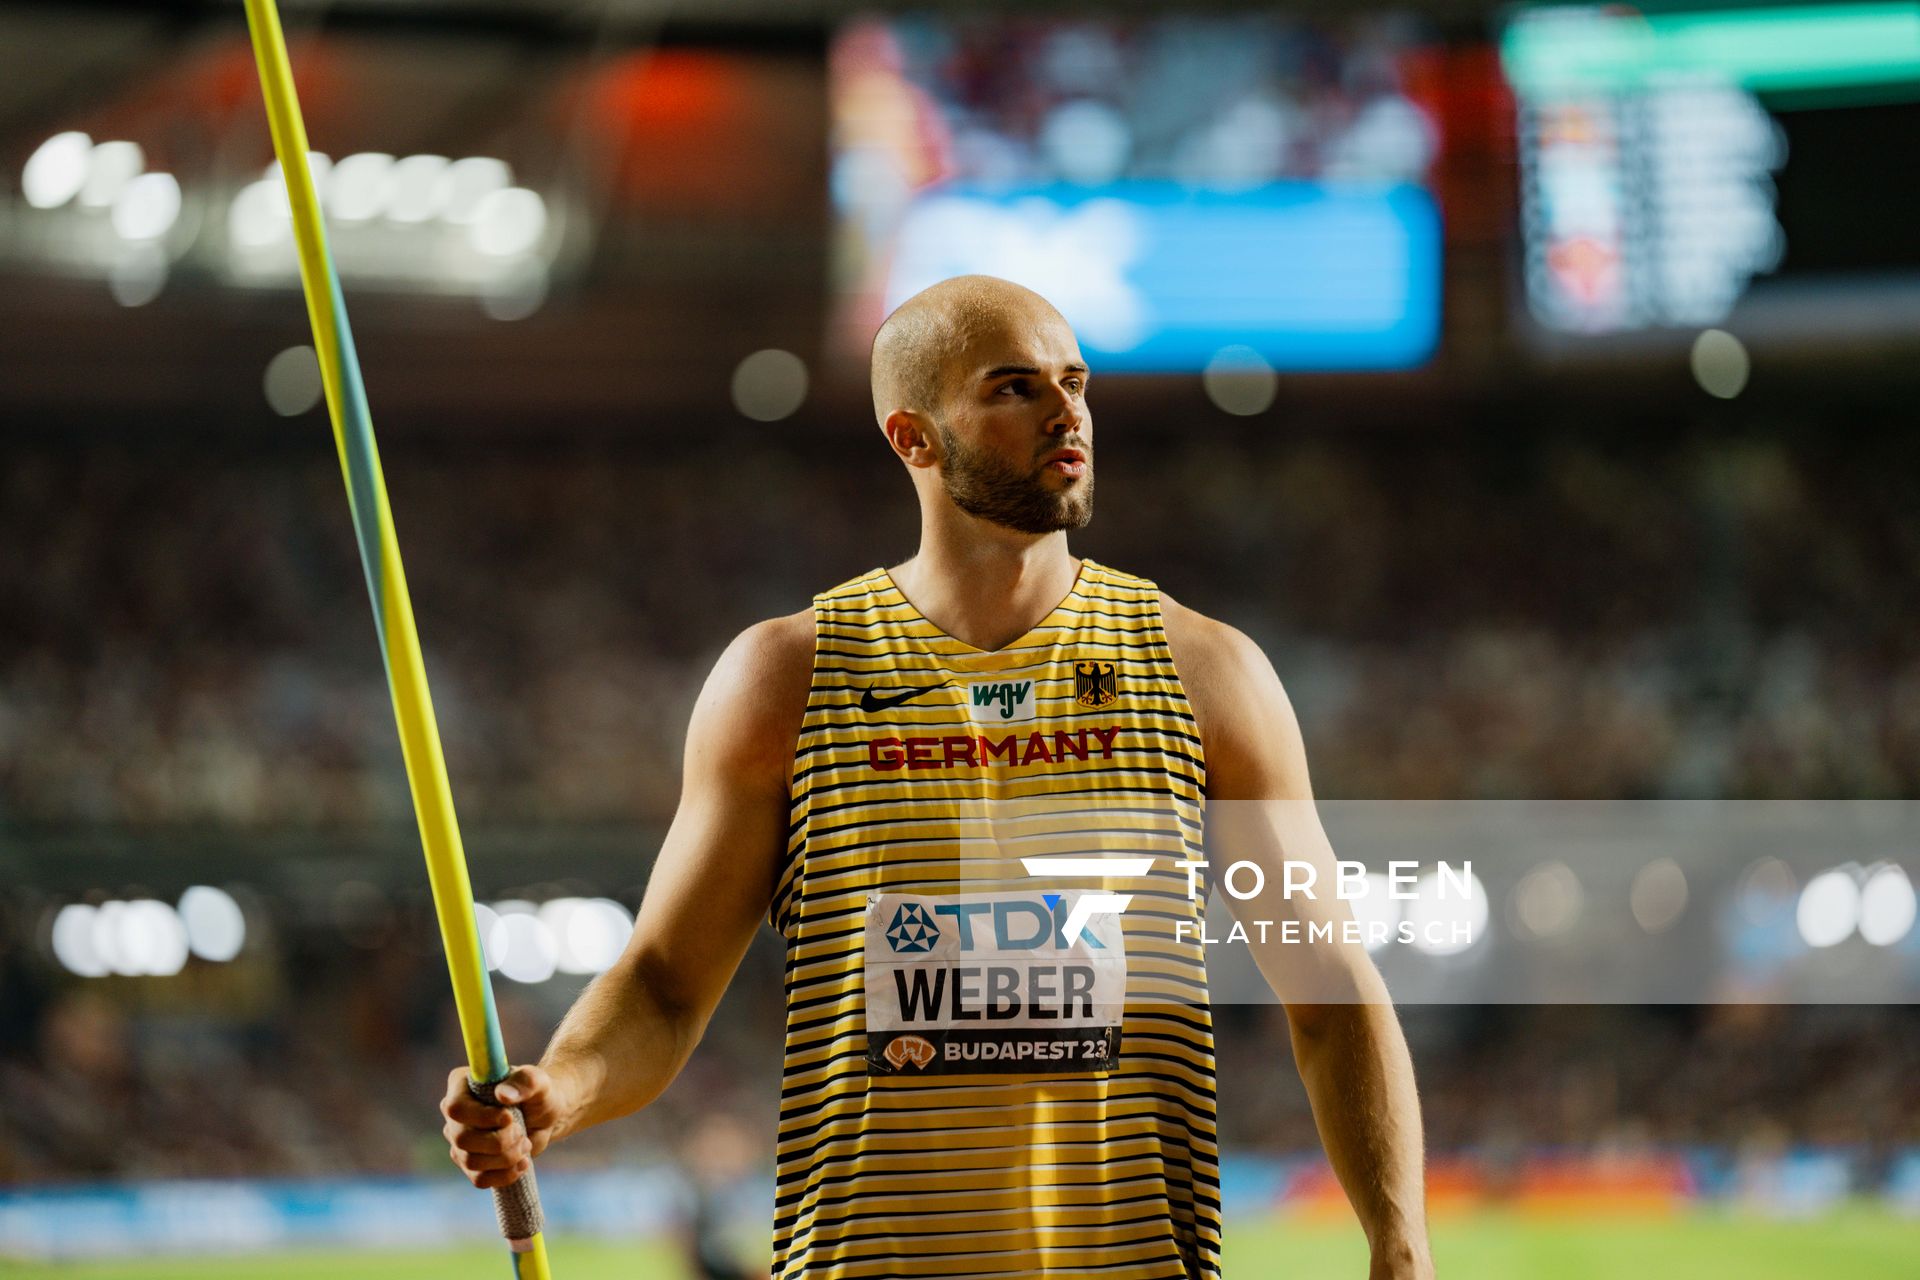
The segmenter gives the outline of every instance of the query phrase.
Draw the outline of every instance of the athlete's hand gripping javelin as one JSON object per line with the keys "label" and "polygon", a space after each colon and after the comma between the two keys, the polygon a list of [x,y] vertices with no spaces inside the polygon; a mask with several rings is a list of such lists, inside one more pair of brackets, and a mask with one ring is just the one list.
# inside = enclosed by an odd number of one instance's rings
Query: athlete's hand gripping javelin
{"label": "athlete's hand gripping javelin", "polygon": [[447,1092],[440,1105],[452,1160],[475,1186],[484,1190],[512,1184],[532,1167],[532,1161],[550,1145],[560,1108],[551,1076],[539,1066],[516,1067],[494,1090],[499,1103],[491,1104],[474,1097],[466,1068],[455,1068],[449,1075]]}

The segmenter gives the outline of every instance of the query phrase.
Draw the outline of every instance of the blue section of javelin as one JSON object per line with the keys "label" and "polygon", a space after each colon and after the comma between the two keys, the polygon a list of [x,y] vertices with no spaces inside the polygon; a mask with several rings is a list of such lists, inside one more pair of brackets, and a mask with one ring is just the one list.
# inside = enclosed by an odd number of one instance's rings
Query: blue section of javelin
{"label": "blue section of javelin", "polygon": [[336,371],[343,394],[342,413],[345,462],[354,527],[368,587],[382,656],[391,683],[392,665],[388,650],[378,511],[378,483],[375,473],[376,448],[373,436],[370,411],[339,279],[329,253],[326,263],[332,322],[341,365]]}
{"label": "blue section of javelin", "polygon": [[[332,303],[332,322],[341,365],[336,371],[343,401],[341,408],[346,473],[354,528],[370,596],[383,664],[392,688],[393,670],[387,625],[376,469],[377,454],[367,396],[338,275],[329,253],[326,260],[328,287]],[[481,967],[488,1054],[486,1082],[498,1081],[511,1071],[482,948]]]}
{"label": "blue section of javelin", "polygon": [[484,1000],[488,1061],[488,1074],[484,1083],[496,1082],[508,1075],[511,1069],[497,1012],[484,949],[484,940],[479,931],[479,925],[476,918],[475,935],[481,945],[481,980],[480,985]]}
{"label": "blue section of javelin", "polygon": [[[940,279],[973,271],[1014,277],[1060,304],[1097,371],[1188,372],[1200,370],[1226,345],[1249,345],[1276,369],[1325,371],[1409,368],[1427,361],[1437,345],[1441,316],[1441,224],[1433,197],[1418,185],[1275,182],[1231,193],[1157,181],[1129,181],[1094,187],[1054,184],[1027,188],[935,187],[919,195],[903,221],[886,299],[891,304]],[[1102,345],[1102,321],[1112,301],[1075,304],[1084,269],[1061,263],[1062,249],[1097,269],[1112,269],[1143,322],[1133,340]],[[1125,229],[1104,215],[1073,221],[1098,201],[1123,212]],[[928,214],[942,231],[915,239],[914,220]],[[1025,262],[1006,258],[1009,244],[1024,246]]]}

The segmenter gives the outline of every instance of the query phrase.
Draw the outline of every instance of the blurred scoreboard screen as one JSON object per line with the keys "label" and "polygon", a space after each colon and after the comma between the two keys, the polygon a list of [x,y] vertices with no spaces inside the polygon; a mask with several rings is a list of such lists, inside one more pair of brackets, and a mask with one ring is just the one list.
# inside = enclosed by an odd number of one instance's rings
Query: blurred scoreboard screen
{"label": "blurred scoreboard screen", "polygon": [[1920,311],[1920,178],[1913,152],[1920,135],[1920,2],[1671,11],[1579,6],[1523,10],[1503,33],[1502,59],[1518,105],[1524,264],[1529,309],[1544,327],[1572,333],[1605,333],[1666,326],[1700,327],[1734,318],[1789,332],[1913,324]]}
{"label": "blurred scoreboard screen", "polygon": [[858,21],[839,32],[832,51],[833,171],[842,330],[848,349],[861,351],[886,312],[922,287],[959,273],[984,272],[1024,282],[1060,305],[1098,369],[1155,372],[1201,370],[1226,348],[1250,348],[1276,369],[1380,369],[1418,365],[1433,351],[1440,317],[1440,226],[1427,181],[1440,138],[1435,124],[1403,90],[1400,69],[1417,38],[1406,22],[1378,18],[1333,30],[1266,16],[1107,21],[941,16]]}

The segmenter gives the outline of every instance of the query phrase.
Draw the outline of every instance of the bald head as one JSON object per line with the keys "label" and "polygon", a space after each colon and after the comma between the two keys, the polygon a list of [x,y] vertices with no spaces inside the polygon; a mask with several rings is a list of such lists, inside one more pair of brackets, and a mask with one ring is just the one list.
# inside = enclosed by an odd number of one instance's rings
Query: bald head
{"label": "bald head", "polygon": [[871,363],[871,385],[876,421],[882,424],[893,411],[904,409],[934,415],[950,390],[957,360],[983,339],[1018,325],[1050,320],[1066,326],[1063,316],[1044,298],[1030,289],[990,275],[965,275],[944,280],[910,297],[885,320],[874,340]]}

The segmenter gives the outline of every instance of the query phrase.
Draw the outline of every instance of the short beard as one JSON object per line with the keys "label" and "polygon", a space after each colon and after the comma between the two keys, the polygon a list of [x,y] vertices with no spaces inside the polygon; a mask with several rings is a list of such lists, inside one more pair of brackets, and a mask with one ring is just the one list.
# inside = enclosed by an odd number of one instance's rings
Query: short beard
{"label": "short beard", "polygon": [[1005,464],[990,455],[971,449],[939,423],[935,424],[944,449],[940,473],[944,488],[955,505],[968,514],[1018,532],[1037,535],[1085,527],[1091,521],[1094,479],[1090,466],[1078,483],[1058,492],[1049,489],[1034,471]]}

